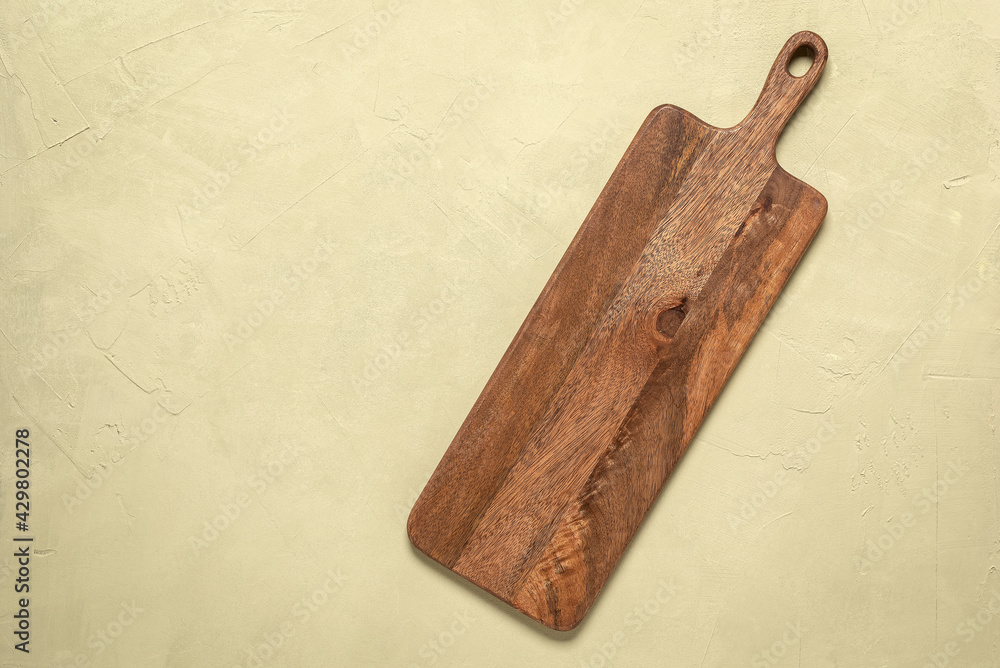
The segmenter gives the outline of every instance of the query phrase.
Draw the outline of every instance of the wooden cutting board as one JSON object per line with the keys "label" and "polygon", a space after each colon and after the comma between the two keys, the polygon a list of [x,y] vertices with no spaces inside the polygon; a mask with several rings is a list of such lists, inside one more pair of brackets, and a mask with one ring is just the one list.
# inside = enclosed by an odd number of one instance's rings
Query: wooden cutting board
{"label": "wooden cutting board", "polygon": [[[667,104],[654,109],[643,123],[413,508],[408,523],[409,537],[418,550],[552,629],[570,630],[583,619],[817,230],[828,208],[823,195],[777,166],[774,146],[786,123],[821,75],[828,55],[824,41],[812,32],[800,32],[789,39],[776,59],[752,112],[739,124],[726,130],[710,126],[682,109]],[[801,78],[791,75],[788,64],[799,49],[811,51],[813,64]]]}

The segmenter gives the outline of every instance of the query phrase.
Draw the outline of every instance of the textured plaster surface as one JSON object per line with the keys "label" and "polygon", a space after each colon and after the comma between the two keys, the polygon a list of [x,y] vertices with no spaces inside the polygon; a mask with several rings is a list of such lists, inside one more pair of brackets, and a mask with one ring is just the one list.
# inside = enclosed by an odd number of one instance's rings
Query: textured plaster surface
{"label": "textured plaster surface", "polygon": [[[1000,665],[1000,549],[1000,385],[1000,5],[993,1],[714,2],[320,2],[237,0],[165,2],[8,1],[0,5],[0,422],[5,440],[0,465],[0,554],[12,554],[14,428],[32,430],[32,654],[13,651],[14,557],[0,557],[2,663],[13,666],[845,666]],[[749,110],[779,47],[800,28],[821,33],[831,49],[827,71],[778,144],[778,162],[825,194],[830,210],[823,228],[586,621],[570,635],[547,632],[423,559],[406,542],[405,516],[646,113],[671,102],[720,127],[735,124]]]}

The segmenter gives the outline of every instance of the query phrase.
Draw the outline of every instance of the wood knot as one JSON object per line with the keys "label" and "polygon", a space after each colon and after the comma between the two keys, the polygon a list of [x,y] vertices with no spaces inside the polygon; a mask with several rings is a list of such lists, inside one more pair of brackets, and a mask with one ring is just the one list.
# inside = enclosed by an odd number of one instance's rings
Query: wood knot
{"label": "wood knot", "polygon": [[687,314],[688,309],[686,297],[669,303],[663,306],[656,317],[655,324],[656,330],[662,338],[667,340],[672,339],[681,325]]}

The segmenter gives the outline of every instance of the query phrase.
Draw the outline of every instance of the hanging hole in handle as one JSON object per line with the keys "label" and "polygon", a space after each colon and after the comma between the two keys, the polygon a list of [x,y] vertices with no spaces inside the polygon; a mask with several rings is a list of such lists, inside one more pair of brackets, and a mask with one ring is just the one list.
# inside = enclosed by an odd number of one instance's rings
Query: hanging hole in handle
{"label": "hanging hole in handle", "polygon": [[787,68],[790,75],[796,78],[800,78],[806,75],[812,67],[816,58],[816,54],[813,48],[807,44],[803,44],[796,49],[791,55],[787,63]]}

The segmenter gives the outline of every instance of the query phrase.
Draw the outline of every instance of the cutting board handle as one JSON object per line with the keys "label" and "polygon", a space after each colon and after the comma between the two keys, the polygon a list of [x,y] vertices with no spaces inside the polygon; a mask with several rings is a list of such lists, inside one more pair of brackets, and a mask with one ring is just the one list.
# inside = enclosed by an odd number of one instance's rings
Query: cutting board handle
{"label": "cutting board handle", "polygon": [[[812,89],[824,70],[828,55],[827,45],[820,36],[810,31],[801,31],[790,37],[779,53],[769,73],[759,97],[749,115],[736,127],[765,141],[770,147],[772,154],[778,138],[790,117]],[[813,61],[809,69],[801,76],[794,76],[789,69],[792,59],[800,53],[800,49],[812,54]]]}

